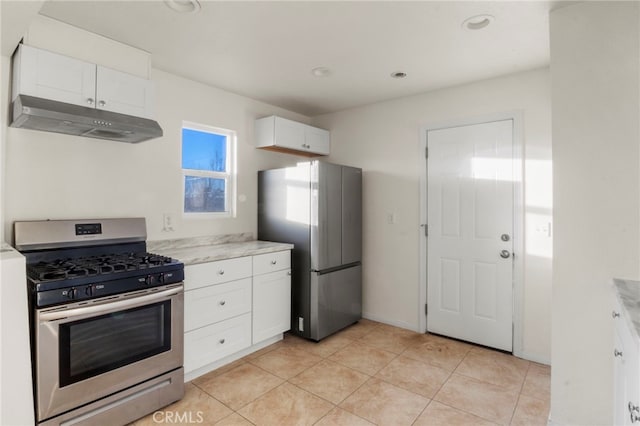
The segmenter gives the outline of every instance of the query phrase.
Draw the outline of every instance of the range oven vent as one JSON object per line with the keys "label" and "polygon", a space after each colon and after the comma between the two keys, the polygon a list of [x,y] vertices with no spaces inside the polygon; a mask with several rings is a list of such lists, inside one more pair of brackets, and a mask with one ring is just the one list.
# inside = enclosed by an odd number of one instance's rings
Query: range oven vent
{"label": "range oven vent", "polygon": [[87,107],[80,106],[26,95],[18,95],[12,103],[12,127],[51,132],[131,143],[136,143],[163,136],[163,131],[159,124],[153,120]]}

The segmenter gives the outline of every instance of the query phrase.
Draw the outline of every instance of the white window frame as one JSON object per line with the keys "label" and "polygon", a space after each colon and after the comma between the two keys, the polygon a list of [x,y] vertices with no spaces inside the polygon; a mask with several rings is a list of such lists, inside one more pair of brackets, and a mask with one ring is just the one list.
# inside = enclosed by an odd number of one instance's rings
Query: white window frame
{"label": "white window frame", "polygon": [[[236,153],[237,135],[235,131],[187,121],[183,121],[180,131],[181,156],[180,160],[182,165],[182,149],[183,145],[182,134],[182,130],[186,129],[226,136],[227,147],[226,148],[226,161],[225,168],[227,172],[220,172],[189,169],[185,169],[181,168],[182,207],[181,208],[184,218],[193,219],[204,219],[236,217],[236,186],[237,172]],[[185,186],[186,176],[194,176],[221,179],[225,179],[225,206],[227,211],[221,212],[185,212]]]}

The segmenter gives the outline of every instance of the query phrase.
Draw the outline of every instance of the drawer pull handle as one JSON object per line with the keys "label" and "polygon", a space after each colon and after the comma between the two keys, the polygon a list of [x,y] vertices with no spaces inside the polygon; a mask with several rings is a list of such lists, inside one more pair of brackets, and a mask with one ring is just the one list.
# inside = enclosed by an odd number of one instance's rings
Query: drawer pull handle
{"label": "drawer pull handle", "polygon": [[225,343],[225,339],[223,338],[224,339],[220,339],[219,342],[220,344],[224,344]]}
{"label": "drawer pull handle", "polygon": [[636,412],[640,412],[640,406],[635,405],[630,401],[628,404],[628,408],[630,413]]}
{"label": "drawer pull handle", "polygon": [[276,260],[272,260],[271,263],[271,265],[276,265],[277,263],[277,261]]}
{"label": "drawer pull handle", "polygon": [[224,306],[226,303],[226,301],[224,300],[220,301],[219,304],[220,306]]}
{"label": "drawer pull handle", "polygon": [[224,273],[224,269],[223,271],[222,269],[218,271],[219,276],[220,275],[224,275],[225,271]]}
{"label": "drawer pull handle", "polygon": [[614,357],[620,357],[624,354],[622,352],[617,350],[618,349],[614,349]]}
{"label": "drawer pull handle", "polygon": [[615,318],[616,318],[620,317],[620,313],[615,311],[612,312],[612,317]]}

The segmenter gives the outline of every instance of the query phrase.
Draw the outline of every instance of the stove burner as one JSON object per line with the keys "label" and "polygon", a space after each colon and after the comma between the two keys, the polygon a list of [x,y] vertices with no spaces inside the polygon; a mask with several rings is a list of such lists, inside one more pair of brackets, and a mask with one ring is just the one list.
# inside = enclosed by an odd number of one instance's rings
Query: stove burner
{"label": "stove burner", "polygon": [[151,253],[144,252],[140,253],[128,253],[75,258],[76,259],[60,259],[48,262],[41,262],[33,264],[27,266],[28,275],[33,279],[41,281],[51,281],[106,274],[146,269],[169,264],[173,261],[170,257],[163,256]]}

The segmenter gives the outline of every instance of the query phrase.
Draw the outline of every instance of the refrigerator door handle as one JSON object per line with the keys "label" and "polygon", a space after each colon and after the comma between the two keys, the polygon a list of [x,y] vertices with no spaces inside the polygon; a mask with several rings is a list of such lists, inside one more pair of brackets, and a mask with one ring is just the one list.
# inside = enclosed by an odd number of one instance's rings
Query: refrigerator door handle
{"label": "refrigerator door handle", "polygon": [[361,265],[361,261],[356,261],[358,262],[353,262],[348,264],[340,265],[335,267],[319,270],[315,269],[311,269],[311,272],[320,275],[322,275],[342,270],[350,268]]}

